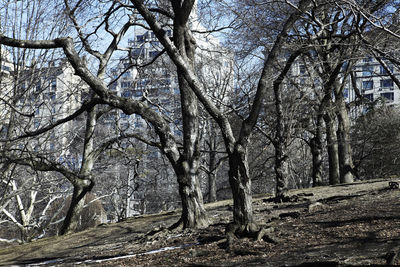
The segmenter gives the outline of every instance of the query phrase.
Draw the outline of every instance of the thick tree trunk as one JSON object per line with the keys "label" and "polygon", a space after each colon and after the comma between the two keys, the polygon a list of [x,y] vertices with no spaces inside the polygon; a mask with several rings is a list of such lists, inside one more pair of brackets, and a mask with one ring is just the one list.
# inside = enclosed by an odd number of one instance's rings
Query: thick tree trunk
{"label": "thick tree trunk", "polygon": [[275,145],[275,166],[274,166],[276,178],[276,195],[278,198],[282,196],[287,189],[288,178],[289,170],[288,158],[285,152],[284,145],[285,144],[279,143]]}
{"label": "thick tree trunk", "polygon": [[338,111],[337,109],[338,127],[337,133],[338,143],[339,162],[340,166],[340,183],[350,183],[354,181],[353,169],[354,167],[352,157],[352,152],[350,140],[350,135],[349,133],[350,129],[350,125],[348,113],[345,102],[343,98],[338,98],[337,100],[338,106],[337,104]]}
{"label": "thick tree trunk", "polygon": [[197,174],[191,173],[185,170],[178,176],[179,191],[182,203],[182,207],[181,222],[184,228],[203,228],[207,227],[209,223],[207,214],[204,207],[203,202],[203,198]]}
{"label": "thick tree trunk", "polygon": [[199,160],[200,156],[199,149],[199,137],[198,133],[199,129],[198,119],[197,102],[195,95],[187,88],[187,84],[183,77],[179,77],[180,82],[182,105],[181,103],[183,122],[183,137],[184,145],[182,159],[177,163],[181,165],[179,169],[178,176],[179,190],[182,202],[182,215],[181,220],[183,224],[184,228],[200,228],[208,226],[208,221],[205,209],[204,210],[203,198],[198,177],[198,171],[200,164]]}
{"label": "thick tree trunk", "polygon": [[251,189],[251,180],[249,174],[247,152],[245,148],[239,145],[237,145],[233,153],[229,155],[229,179],[230,185],[232,189],[233,199],[233,223],[242,227],[246,227],[253,224],[252,196]]}
{"label": "thick tree trunk", "polygon": [[332,118],[332,116],[328,114],[327,113],[324,117],[325,122],[326,126],[327,150],[328,150],[329,172],[329,184],[332,185],[337,184],[340,182],[339,177],[340,179],[339,164],[338,147],[337,140],[335,122]]}
{"label": "thick tree trunk", "polygon": [[217,200],[217,194],[216,177],[216,170],[212,171],[208,174],[208,186],[209,184],[208,193],[208,201],[209,203],[218,201]]}
{"label": "thick tree trunk", "polygon": [[62,226],[60,230],[60,235],[63,235],[69,233],[75,232],[78,228],[81,222],[81,213],[84,206],[86,193],[90,191],[94,185],[91,180],[79,180],[75,185],[74,183],[74,188],[73,193],[71,198],[71,202]]}
{"label": "thick tree trunk", "polygon": [[[178,176],[179,190],[182,202],[182,215],[181,220],[184,228],[202,228],[208,226],[208,218],[204,207],[202,194],[198,177],[198,170],[200,165],[199,136],[199,129],[198,106],[197,97],[191,89],[183,75],[180,66],[177,69],[181,100],[181,107],[183,127],[183,152],[178,164],[180,164]],[[188,22],[182,18],[188,16],[187,10],[183,10],[177,6],[173,5],[177,16],[183,16],[179,19],[174,21],[174,43],[180,51],[182,55],[185,55],[189,62],[192,69],[194,64],[195,48],[193,41],[189,33]]]}
{"label": "thick tree trunk", "polygon": [[63,225],[60,231],[61,235],[76,231],[77,230],[81,220],[80,219],[82,210],[84,206],[86,193],[88,193],[93,188],[94,184],[93,180],[91,179],[91,175],[95,160],[94,145],[94,133],[97,121],[96,115],[96,108],[95,107],[87,112],[85,135],[83,150],[83,155],[81,168],[79,173],[81,177],[86,177],[82,179],[83,178],[78,177],[74,177],[70,180],[72,183],[74,188],[70,206],[67,213],[66,217],[64,220]]}
{"label": "thick tree trunk", "polygon": [[310,140],[310,146],[312,157],[312,175],[313,187],[319,186],[323,185],[322,176],[322,162],[323,164],[322,157],[322,135],[321,131],[322,123],[322,116],[319,115],[317,119],[317,123],[315,132],[315,136]]}
{"label": "thick tree trunk", "polygon": [[276,124],[274,145],[275,151],[275,164],[274,166],[276,178],[276,194],[277,198],[282,197],[284,192],[287,190],[287,184],[289,172],[288,157],[286,150],[286,146],[288,137],[285,133],[285,128],[283,115],[282,96],[280,88],[280,79],[274,82],[274,97],[276,116]]}
{"label": "thick tree trunk", "polygon": [[319,186],[323,185],[322,178],[322,145],[321,140],[319,140],[315,135],[315,137],[311,139],[310,144],[312,156],[312,175],[313,187]]}

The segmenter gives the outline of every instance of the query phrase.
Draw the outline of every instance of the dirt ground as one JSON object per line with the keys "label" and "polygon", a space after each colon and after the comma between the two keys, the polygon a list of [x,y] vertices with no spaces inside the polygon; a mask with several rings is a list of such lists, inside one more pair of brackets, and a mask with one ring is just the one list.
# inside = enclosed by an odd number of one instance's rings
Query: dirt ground
{"label": "dirt ground", "polygon": [[232,204],[229,200],[207,205],[207,209],[212,220],[212,225],[206,229],[168,232],[165,228],[179,219],[179,211],[136,217],[120,223],[104,225],[82,232],[70,235],[45,239],[23,245],[13,245],[0,249],[0,266],[170,266],[356,266],[398,264],[397,255],[400,250],[400,189],[390,189],[388,180],[381,180],[353,184],[289,191],[287,202],[276,204],[267,196],[258,196],[254,198],[254,211],[257,222],[270,232],[267,239],[260,241],[245,238],[236,240],[232,249],[226,250],[225,228],[232,218]]}

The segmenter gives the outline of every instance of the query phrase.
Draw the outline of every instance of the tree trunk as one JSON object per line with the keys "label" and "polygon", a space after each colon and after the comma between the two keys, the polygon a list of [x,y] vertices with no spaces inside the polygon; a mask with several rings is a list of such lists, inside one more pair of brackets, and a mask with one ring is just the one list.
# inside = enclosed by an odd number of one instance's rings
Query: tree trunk
{"label": "tree trunk", "polygon": [[312,156],[312,175],[313,187],[315,187],[323,185],[322,178],[322,146],[321,141],[320,139],[319,141],[317,137],[313,137],[315,138],[312,138],[310,144]]}
{"label": "tree trunk", "polygon": [[315,135],[310,141],[310,146],[312,157],[312,173],[313,187],[320,186],[323,184],[322,179],[322,138],[321,134],[322,120],[322,116],[318,115]]}
{"label": "tree trunk", "polygon": [[[208,201],[209,203],[218,201],[217,200],[217,194],[216,177],[216,170],[213,170],[208,173],[208,182],[209,186],[208,191]],[[211,163],[210,166],[211,168]]]}
{"label": "tree trunk", "polygon": [[179,190],[180,195],[182,203],[182,208],[181,221],[184,228],[203,228],[207,227],[209,223],[207,214],[204,207],[203,202],[203,198],[197,174],[191,173],[186,170],[182,170],[184,171],[178,176]]}
{"label": "tree trunk", "polygon": [[275,192],[277,197],[281,197],[287,189],[288,178],[289,170],[288,158],[285,152],[284,145],[285,144],[279,143],[275,145],[275,166],[274,166],[276,178],[276,192]]}
{"label": "tree trunk", "polygon": [[248,161],[246,148],[239,145],[236,145],[235,149],[232,154],[229,155],[229,179],[230,185],[232,189],[233,199],[233,223],[242,227],[246,227],[249,225],[253,224],[252,196],[251,191],[251,180],[249,174]]}
{"label": "tree trunk", "polygon": [[[177,70],[181,101],[181,106],[183,129],[183,153],[179,162],[181,171],[178,171],[178,176],[179,190],[182,202],[182,215],[181,219],[184,228],[202,228],[208,226],[208,218],[204,207],[202,194],[198,177],[198,170],[200,165],[199,136],[199,128],[198,107],[197,98],[182,74],[181,68],[179,66]],[[174,20],[174,43],[183,56],[184,54],[190,63],[190,67],[193,69],[195,50],[194,44],[191,39],[187,22],[188,21]],[[176,15],[183,15],[186,11],[174,6]]]}
{"label": "tree trunk", "polygon": [[179,75],[179,79],[181,91],[181,104],[183,124],[183,141],[184,143],[183,154],[178,164],[180,164],[178,175],[179,190],[182,202],[182,215],[181,220],[183,223],[184,228],[200,228],[208,226],[208,222],[206,213],[203,202],[203,198],[198,177],[198,170],[200,165],[199,138],[198,132],[199,130],[197,102],[195,95],[187,88],[187,84],[183,77]]}
{"label": "tree trunk", "polygon": [[[209,163],[208,170],[209,168],[208,177],[208,202],[213,202],[217,201],[217,194],[216,196],[217,191],[216,184],[216,174],[217,170],[216,161],[216,150],[215,152],[216,146],[215,147],[214,144],[215,139],[210,140],[210,142],[214,145],[210,146],[209,159]],[[214,135],[212,138],[216,138]]]}
{"label": "tree trunk", "polygon": [[90,191],[93,188],[94,184],[93,180],[91,179],[91,175],[95,160],[94,145],[94,133],[97,121],[96,115],[96,108],[94,107],[87,112],[85,135],[83,150],[83,155],[81,167],[79,173],[81,177],[86,177],[83,179],[79,177],[74,177],[70,180],[72,183],[74,188],[70,206],[68,210],[67,214],[60,232],[61,235],[76,231],[80,223],[81,212],[84,206],[86,193]]}
{"label": "tree trunk", "polygon": [[328,156],[329,166],[329,184],[331,185],[338,184],[340,180],[339,181],[340,176],[339,167],[338,146],[337,141],[335,122],[330,114],[325,114],[324,118],[326,125],[326,132]]}
{"label": "tree trunk", "polygon": [[70,205],[65,218],[62,226],[60,230],[60,235],[62,235],[74,232],[77,230],[81,222],[81,213],[84,206],[86,193],[90,191],[94,185],[91,180],[84,180],[80,179],[79,182],[75,183]]}
{"label": "tree trunk", "polygon": [[288,156],[286,152],[286,147],[288,136],[284,134],[285,128],[283,114],[282,97],[280,87],[280,79],[274,82],[274,98],[276,117],[275,141],[273,142],[275,150],[275,163],[274,167],[276,176],[276,194],[277,198],[282,197],[284,192],[287,190],[287,184],[289,172],[288,160]]}
{"label": "tree trunk", "polygon": [[343,98],[338,98],[337,100],[338,106],[337,104],[338,111],[337,109],[338,127],[337,133],[338,143],[339,162],[340,166],[340,183],[350,183],[354,181],[353,170],[354,167],[352,157],[352,152],[350,140],[350,136],[349,132],[350,130],[350,126],[347,108]]}

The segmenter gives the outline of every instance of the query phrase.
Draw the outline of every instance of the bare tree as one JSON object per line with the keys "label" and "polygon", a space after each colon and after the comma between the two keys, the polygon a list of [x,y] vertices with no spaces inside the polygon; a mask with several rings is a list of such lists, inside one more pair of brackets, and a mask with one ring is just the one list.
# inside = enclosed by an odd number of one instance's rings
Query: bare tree
{"label": "bare tree", "polygon": [[[0,213],[4,214],[1,224],[8,226],[8,233],[1,231],[2,241],[12,240],[16,240],[21,243],[28,242],[34,239],[48,235],[51,231],[52,225],[57,222],[57,217],[62,211],[65,203],[61,199],[65,198],[66,194],[59,186],[60,182],[60,178],[50,176],[45,173],[35,172],[26,168],[14,166],[8,175],[4,175],[2,181],[2,188],[7,191],[2,194],[3,203],[0,209]],[[15,227],[20,232],[19,237],[14,234],[18,231],[9,231]]]}

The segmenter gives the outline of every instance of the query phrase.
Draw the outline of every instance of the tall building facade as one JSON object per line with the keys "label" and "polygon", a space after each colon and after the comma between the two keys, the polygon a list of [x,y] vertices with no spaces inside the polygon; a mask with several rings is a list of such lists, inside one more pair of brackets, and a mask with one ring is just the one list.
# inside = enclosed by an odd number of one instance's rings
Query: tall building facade
{"label": "tall building facade", "polygon": [[[400,93],[399,88],[393,80],[389,73],[393,74],[395,77],[400,78],[400,73],[398,69],[393,66],[390,62],[385,62],[386,68],[373,57],[365,57],[356,64],[355,69],[355,73],[356,85],[361,91],[362,96],[367,100],[371,102],[381,99],[383,101],[388,105],[396,105],[400,104]],[[354,92],[349,92],[349,100],[353,100],[355,96]]]}
{"label": "tall building facade", "polygon": [[[395,82],[391,75],[395,77],[395,79],[400,79],[400,70],[394,67],[392,63],[383,60],[384,65],[375,58],[373,57],[368,56],[359,59],[353,67],[353,76],[342,79],[343,86],[343,95],[348,103],[353,102],[361,96],[363,99],[365,104],[372,103],[380,100],[387,105],[400,105],[400,94],[399,87]],[[295,78],[295,82],[301,87],[309,88],[311,95],[313,90],[320,90],[322,85],[319,77],[313,68],[302,62],[296,62],[293,67],[291,74]],[[346,63],[343,68],[347,67]]]}
{"label": "tall building facade", "polygon": [[[1,108],[0,115],[2,117],[1,126],[3,137],[4,138],[8,131],[14,137],[38,130],[70,115],[80,107],[84,96],[88,91],[88,87],[78,76],[74,75],[74,70],[66,60],[51,61],[45,64],[36,64],[33,60],[29,66],[24,62],[20,64],[11,61],[4,51],[1,61],[1,77],[0,81],[1,93],[1,99],[0,104]],[[55,127],[52,131],[34,138],[20,141],[16,143],[17,147],[24,148],[27,152],[49,154],[53,158],[65,162],[72,163],[78,165],[78,159],[72,156],[72,152],[71,141],[76,133],[73,129],[79,127],[79,122],[74,120]]]}

